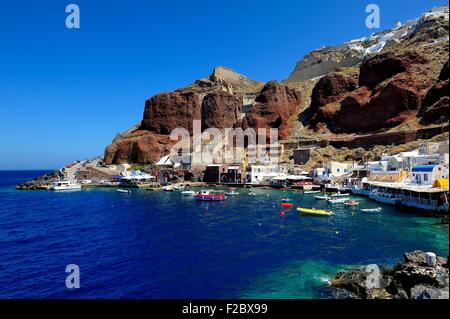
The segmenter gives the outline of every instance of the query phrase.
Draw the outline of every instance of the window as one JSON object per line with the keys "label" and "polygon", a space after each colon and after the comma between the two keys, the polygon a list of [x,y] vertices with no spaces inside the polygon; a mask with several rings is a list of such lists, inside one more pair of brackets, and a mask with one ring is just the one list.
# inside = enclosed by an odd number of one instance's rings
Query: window
{"label": "window", "polygon": [[428,181],[428,174],[424,174],[424,181]]}

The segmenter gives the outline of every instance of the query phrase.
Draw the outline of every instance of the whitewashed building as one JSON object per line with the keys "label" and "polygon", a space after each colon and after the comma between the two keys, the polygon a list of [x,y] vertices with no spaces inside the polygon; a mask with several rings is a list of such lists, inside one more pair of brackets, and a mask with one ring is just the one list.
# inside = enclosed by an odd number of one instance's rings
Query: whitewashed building
{"label": "whitewashed building", "polygon": [[411,175],[411,183],[419,185],[427,186],[431,186],[437,179],[448,179],[449,175],[448,168],[441,164],[437,165],[419,165],[412,168]]}

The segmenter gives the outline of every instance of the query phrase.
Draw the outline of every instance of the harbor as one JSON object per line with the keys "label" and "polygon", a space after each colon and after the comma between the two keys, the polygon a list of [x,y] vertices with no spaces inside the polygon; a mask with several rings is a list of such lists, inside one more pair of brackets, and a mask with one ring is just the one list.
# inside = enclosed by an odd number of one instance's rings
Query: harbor
{"label": "harbor", "polygon": [[[143,188],[101,187],[83,187],[79,190],[63,191],[20,191],[13,189],[18,176],[24,181],[31,179],[30,173],[13,172],[8,176],[2,175],[0,229],[9,237],[2,239],[15,246],[14,256],[22,256],[0,276],[1,285],[10,288],[2,290],[2,297],[74,297],[73,293],[53,279],[52,274],[58,273],[53,264],[44,262],[49,259],[68,260],[75,258],[84,271],[83,282],[86,288],[76,292],[77,298],[88,298],[93,295],[106,298],[181,298],[187,296],[194,298],[274,298],[281,296],[288,298],[339,298],[341,292],[328,285],[338,271],[355,265],[369,264],[373,261],[393,266],[404,252],[418,249],[435,252],[440,256],[448,256],[448,226],[441,224],[441,219],[408,207],[402,208],[375,202],[366,197],[348,195],[349,199],[360,202],[356,207],[314,199],[327,193],[308,193],[297,190],[265,188],[235,188],[236,195],[226,195],[232,192],[229,187],[200,186],[191,188],[196,192],[211,189],[223,191],[227,198],[221,201],[201,201],[192,196],[183,196],[181,189],[150,191]],[[38,286],[30,285],[27,279],[12,273],[27,262],[33,262],[39,282]],[[44,248],[30,255],[26,252],[37,245]],[[15,232],[13,221],[22,225],[23,231]],[[74,244],[86,253],[81,255],[70,247]],[[10,278],[17,278],[14,285],[7,284]],[[117,279],[117,274],[125,270],[124,277]],[[382,208],[381,212],[364,211],[378,208]],[[128,194],[117,189],[129,189]],[[163,273],[156,278],[154,273]],[[191,271],[194,264],[197,271]],[[34,176],[45,174],[37,172]]]}

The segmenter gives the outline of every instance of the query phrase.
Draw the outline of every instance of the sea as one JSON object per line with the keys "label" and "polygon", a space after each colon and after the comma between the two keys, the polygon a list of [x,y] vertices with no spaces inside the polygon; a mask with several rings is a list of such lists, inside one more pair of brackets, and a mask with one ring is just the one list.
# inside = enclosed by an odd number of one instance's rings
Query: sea
{"label": "sea", "polygon": [[[257,189],[256,196],[248,196],[248,190],[237,189],[240,194],[223,202],[198,202],[194,198],[184,197],[178,192],[164,192],[133,189],[130,194],[120,193],[113,189],[86,189],[64,192],[38,191],[16,191],[15,185],[41,175],[46,171],[0,171],[0,298],[54,298],[58,299],[129,298],[143,299],[182,298],[280,298],[287,299],[344,298],[343,293],[329,286],[337,272],[369,264],[392,265],[401,260],[403,253],[415,250],[426,250],[447,257],[449,252],[449,239],[448,226],[440,224],[440,219],[412,209],[398,208],[373,202],[363,197],[353,197],[361,202],[358,208],[330,204],[314,199],[314,195],[288,191]],[[282,210],[280,203],[285,198],[290,198],[296,207],[313,207],[331,209],[336,213],[331,217],[321,218],[301,215],[294,209]],[[68,265],[76,265],[79,270],[79,288],[68,288],[65,280],[72,274],[66,271]],[[382,213],[361,213],[360,208],[382,207]]]}

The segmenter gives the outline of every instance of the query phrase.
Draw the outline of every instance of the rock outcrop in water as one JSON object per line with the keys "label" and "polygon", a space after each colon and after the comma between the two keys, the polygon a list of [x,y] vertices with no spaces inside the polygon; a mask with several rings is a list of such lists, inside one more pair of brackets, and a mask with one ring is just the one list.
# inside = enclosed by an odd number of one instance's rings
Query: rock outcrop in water
{"label": "rock outcrop in water", "polygon": [[332,281],[332,286],[336,288],[343,289],[353,294],[353,297],[367,299],[449,299],[449,276],[448,259],[441,257],[437,257],[435,266],[428,266],[425,261],[426,253],[422,251],[415,251],[410,253],[405,253],[401,262],[397,264],[392,268],[380,267],[381,273],[381,283],[380,288],[372,288],[368,287],[367,280],[370,275],[365,269],[357,269],[345,272],[338,273]]}
{"label": "rock outcrop in water", "polygon": [[30,181],[16,185],[16,189],[19,190],[44,190],[48,189],[52,182],[58,181],[62,176],[58,170],[56,170],[34,179]]}

